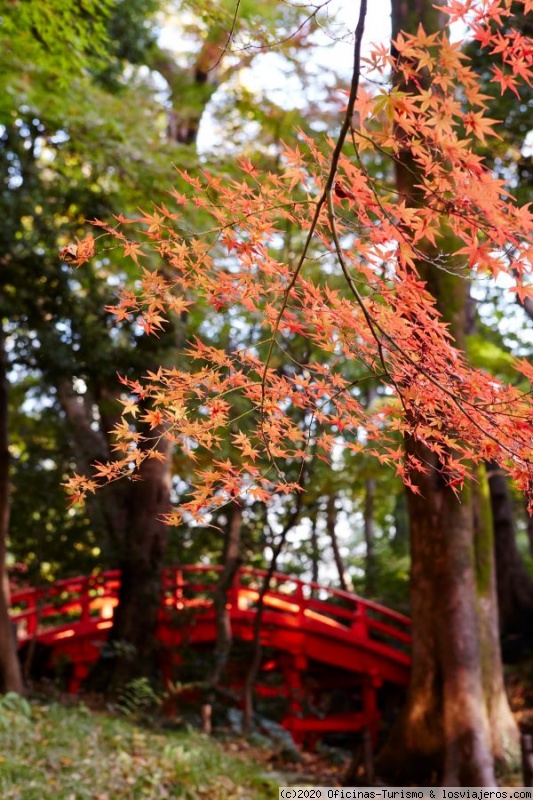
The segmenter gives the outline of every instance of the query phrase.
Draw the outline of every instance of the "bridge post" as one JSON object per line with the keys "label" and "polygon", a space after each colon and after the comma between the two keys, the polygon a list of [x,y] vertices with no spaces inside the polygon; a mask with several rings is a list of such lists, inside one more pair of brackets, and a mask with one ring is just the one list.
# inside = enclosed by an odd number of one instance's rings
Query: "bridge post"
{"label": "bridge post", "polygon": [[305,737],[305,733],[291,725],[291,720],[303,717],[303,711],[304,687],[303,685],[302,674],[307,667],[307,658],[302,654],[289,654],[283,662],[282,667],[287,694],[288,702],[288,708],[283,723],[291,732],[293,738],[297,744],[301,744]]}
{"label": "bridge post", "polygon": [[81,598],[80,596],[81,604],[81,622],[85,624],[89,622],[90,618],[90,608],[89,585],[90,578],[84,578],[82,581],[80,590]]}
{"label": "bridge post", "polygon": [[28,606],[27,605],[28,610],[32,612],[27,618],[26,636],[30,637],[35,636],[37,632],[39,611],[38,605],[38,601],[35,595],[30,595],[27,600]]}
{"label": "bridge post", "polygon": [[354,614],[353,621],[351,625],[351,629],[358,638],[364,639],[368,638],[368,620],[365,607],[362,603],[358,602]]}
{"label": "bridge post", "polygon": [[185,583],[182,569],[178,568],[175,571],[175,575],[174,598],[175,608],[182,608],[184,603],[183,599],[184,595],[183,588],[184,590]]}
{"label": "bridge post", "polygon": [[300,625],[304,625],[304,613],[306,605],[306,601],[303,590],[303,586],[300,580],[296,583],[296,588],[294,596],[297,602],[298,606],[298,621]]}
{"label": "bridge post", "polygon": [[227,593],[227,607],[238,609],[238,605],[240,590],[240,572],[238,569],[232,579],[231,585]]}

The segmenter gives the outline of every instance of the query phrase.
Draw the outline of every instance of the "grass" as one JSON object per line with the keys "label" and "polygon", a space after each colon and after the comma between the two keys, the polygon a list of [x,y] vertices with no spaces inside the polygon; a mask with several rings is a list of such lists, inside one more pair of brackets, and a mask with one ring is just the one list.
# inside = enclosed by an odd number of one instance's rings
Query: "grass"
{"label": "grass", "polygon": [[82,705],[68,708],[54,703],[43,705],[29,702],[15,695],[8,695],[0,699],[0,797],[5,800],[98,800],[183,798],[187,800],[272,800],[278,796],[277,786],[262,775],[258,766],[227,754],[217,742],[195,732],[162,731],[142,727],[129,719],[91,711]]}

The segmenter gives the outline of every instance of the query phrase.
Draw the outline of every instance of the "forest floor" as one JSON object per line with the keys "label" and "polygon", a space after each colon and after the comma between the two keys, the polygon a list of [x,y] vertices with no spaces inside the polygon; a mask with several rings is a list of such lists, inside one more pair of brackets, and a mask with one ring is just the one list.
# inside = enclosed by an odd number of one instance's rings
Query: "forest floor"
{"label": "forest floor", "polygon": [[295,761],[284,749],[230,734],[209,738],[191,729],[180,730],[134,713],[120,713],[91,709],[83,703],[65,705],[50,698],[29,701],[16,695],[8,695],[0,699],[0,797],[4,800],[118,800],[182,798],[186,800],[275,800],[280,785],[338,785],[344,769],[341,755],[304,753]]}
{"label": "forest floor", "polygon": [[272,800],[278,796],[278,781],[269,779],[263,764],[232,751],[229,747],[195,732],[148,727],[131,718],[108,713],[92,711],[82,704],[68,707],[57,703],[29,702],[14,695],[8,695],[0,701],[0,797],[4,800],[116,800],[183,798],[190,800]]}
{"label": "forest floor", "polygon": [[[186,800],[275,800],[280,785],[339,786],[350,760],[346,751],[324,748],[315,753],[300,753],[263,736],[240,737],[229,730],[221,730],[216,737],[207,737],[188,727],[179,731],[175,722],[145,713],[133,703],[109,709],[89,706],[71,697],[52,692],[49,696],[43,694],[29,701],[16,695],[0,697],[0,797],[5,800],[120,800],[182,798]],[[514,713],[522,729],[533,730],[533,660],[506,669],[506,682]],[[508,776],[506,783],[514,784],[516,776]]]}

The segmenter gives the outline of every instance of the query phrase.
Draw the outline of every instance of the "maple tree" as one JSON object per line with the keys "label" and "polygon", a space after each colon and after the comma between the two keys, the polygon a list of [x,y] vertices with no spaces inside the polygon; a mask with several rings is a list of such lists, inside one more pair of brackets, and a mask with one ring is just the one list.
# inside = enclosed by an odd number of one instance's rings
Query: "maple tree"
{"label": "maple tree", "polygon": [[[191,192],[172,190],[168,203],[112,223],[94,221],[103,236],[141,266],[146,255],[155,253],[164,265],[157,269],[142,268],[136,289],[123,292],[112,310],[119,318],[134,320],[148,333],[160,333],[170,315],[204,303],[222,315],[237,307],[246,315],[248,338],[241,346],[219,348],[197,337],[181,353],[179,366],[148,371],[144,380],[121,378],[125,393],[123,417],[114,428],[116,460],[97,464],[93,475],[75,475],[69,483],[74,501],[162,456],[159,446],[162,435],[197,464],[194,485],[185,501],[165,516],[168,523],[209,519],[209,513],[234,501],[245,503],[299,492],[298,478],[288,474],[287,465],[303,470],[311,452],[328,461],[341,451],[370,454],[396,471],[408,488],[412,512],[425,518],[424,537],[432,540],[431,514],[444,505],[446,510],[432,539],[448,548],[451,595],[443,604],[454,611],[475,604],[474,564],[460,565],[472,548],[471,508],[463,500],[476,490],[480,462],[498,462],[533,503],[532,404],[528,385],[533,369],[526,360],[516,360],[516,380],[508,383],[467,363],[460,319],[464,314],[467,280],[508,276],[519,299],[530,298],[532,211],[515,202],[506,184],[489,170],[475,148],[498,136],[497,125],[461,42],[450,40],[447,29],[429,25],[395,30],[393,49],[381,46],[360,57],[366,5],[363,0],[355,36],[353,79],[348,96],[338,96],[342,122],[336,139],[299,134],[299,143],[284,148],[282,174],[266,173],[242,157],[240,179],[224,179],[205,170],[199,175],[179,174]],[[465,664],[466,684],[451,680],[439,706],[443,718],[433,739],[445,738],[443,770],[449,780],[485,785],[494,781],[493,757],[505,758],[501,744],[491,739],[483,698],[476,611],[471,613],[468,631],[476,643]],[[499,57],[493,79],[504,92],[515,92],[533,77],[533,45],[512,23],[513,5],[507,0],[453,0],[437,12],[466,27],[465,39]],[[396,187],[373,177],[366,165],[369,154],[377,153],[397,169]],[[290,260],[282,253],[280,232],[287,221],[305,235],[300,252]],[[98,239],[88,238],[63,250],[63,256],[80,266],[89,258]],[[287,343],[301,338],[312,343],[314,356],[303,361],[287,357]],[[380,384],[380,404],[365,405],[364,388],[368,379]],[[193,229],[185,210],[191,205],[211,221],[202,229]],[[474,699],[460,713],[449,710],[462,692]],[[452,646],[448,665],[458,677],[461,653]],[[533,11],[530,0],[519,0],[524,14]],[[438,505],[427,503],[438,482]],[[420,19],[431,6],[419,1]],[[227,430],[231,435],[233,455],[228,457]],[[500,709],[503,688],[494,689]]]}

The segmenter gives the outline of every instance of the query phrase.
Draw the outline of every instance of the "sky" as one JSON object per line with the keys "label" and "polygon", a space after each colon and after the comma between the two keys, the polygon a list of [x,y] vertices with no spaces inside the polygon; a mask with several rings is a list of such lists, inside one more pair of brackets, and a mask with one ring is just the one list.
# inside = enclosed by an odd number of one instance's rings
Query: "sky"
{"label": "sky", "polygon": [[[318,47],[313,53],[313,66],[320,74],[335,73],[341,80],[348,82],[351,76],[353,61],[353,35],[359,15],[359,0],[330,0],[320,17],[324,28],[324,32],[318,31],[314,37]],[[306,98],[302,97],[300,81],[286,72],[286,62],[273,51],[256,58],[252,67],[240,74],[238,80],[253,92],[264,93],[272,100],[288,108],[305,104]],[[368,0],[368,9],[365,21],[365,34],[363,44],[363,53],[372,43],[389,40],[390,36],[390,0]],[[198,143],[199,152],[209,152],[216,138],[216,132],[211,115],[207,113],[202,121]],[[231,91],[231,87],[225,86],[224,91]]]}

